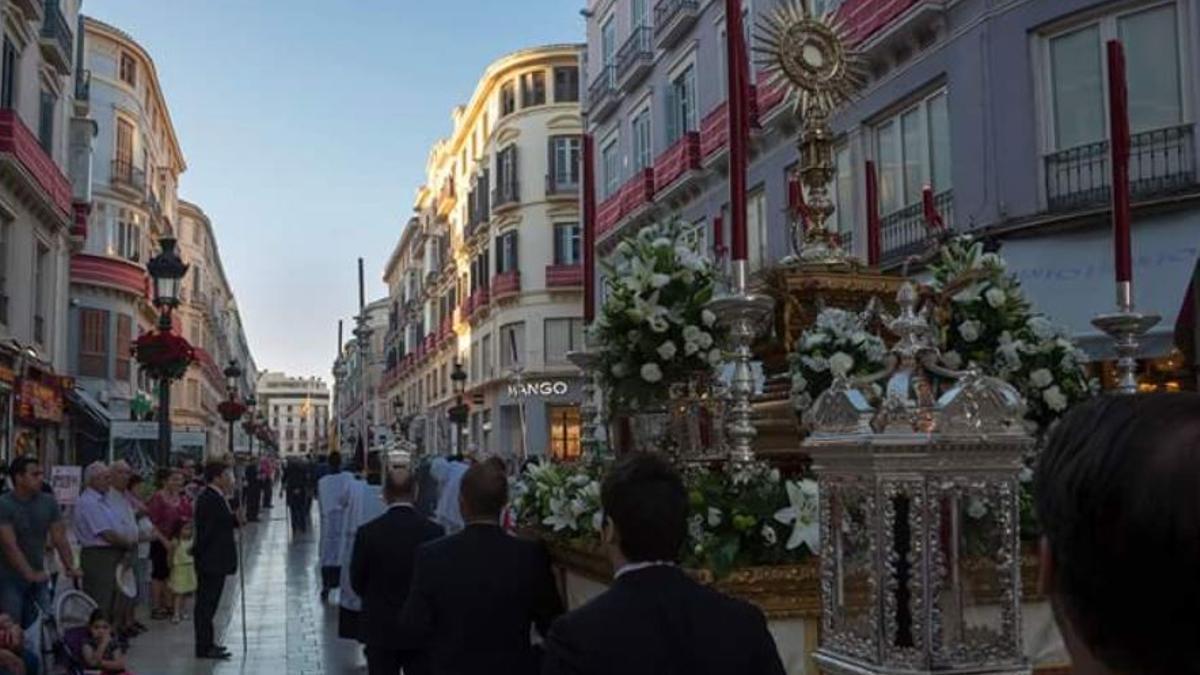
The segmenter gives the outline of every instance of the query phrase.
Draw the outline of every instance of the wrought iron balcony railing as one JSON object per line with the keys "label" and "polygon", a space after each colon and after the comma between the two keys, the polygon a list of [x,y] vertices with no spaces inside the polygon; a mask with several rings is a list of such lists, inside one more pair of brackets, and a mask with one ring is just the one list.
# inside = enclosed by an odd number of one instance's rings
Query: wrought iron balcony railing
{"label": "wrought iron balcony railing", "polygon": [[44,55],[61,74],[69,74],[73,60],[73,49],[74,37],[70,26],[61,10],[59,0],[45,0],[44,7],[44,15],[40,35],[40,41]]}
{"label": "wrought iron balcony railing", "polygon": [[130,160],[118,159],[112,161],[111,168],[111,181],[114,186],[127,188],[142,194],[145,190],[146,184],[144,171],[140,168],[134,166]]}
{"label": "wrought iron balcony railing", "polygon": [[[881,218],[882,257],[887,261],[894,261],[921,252],[935,235],[926,221],[923,204],[918,202]],[[935,208],[942,219],[947,230],[954,231],[954,217],[953,190],[946,190],[936,195],[934,199]]]}

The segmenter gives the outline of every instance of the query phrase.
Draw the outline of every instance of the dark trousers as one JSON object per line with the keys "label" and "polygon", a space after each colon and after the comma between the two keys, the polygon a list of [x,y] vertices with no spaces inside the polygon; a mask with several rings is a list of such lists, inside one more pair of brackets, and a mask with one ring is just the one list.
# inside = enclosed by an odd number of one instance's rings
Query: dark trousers
{"label": "dark trousers", "polygon": [[399,675],[403,667],[404,675],[428,675],[429,671],[427,659],[421,654],[408,651],[401,651],[378,647],[366,646],[366,656],[368,664],[368,675]]}
{"label": "dark trousers", "polygon": [[293,531],[297,533],[303,533],[308,531],[308,514],[305,498],[303,494],[295,494],[289,493],[287,499],[288,508],[291,516],[291,523]]}
{"label": "dark trousers", "polygon": [[272,504],[272,497],[274,485],[273,480],[268,479],[264,483],[262,493],[261,507],[267,509],[271,508]]}
{"label": "dark trousers", "polygon": [[248,481],[245,489],[246,515],[247,520],[254,521],[258,519],[261,502],[260,494],[262,483],[256,480],[254,481]]}
{"label": "dark trousers", "polygon": [[321,566],[322,591],[329,591],[340,586],[341,566]]}
{"label": "dark trousers", "polygon": [[219,604],[226,578],[225,575],[215,575],[198,573],[197,580],[197,588],[194,615],[195,647],[197,651],[204,650],[214,645],[214,630],[213,623]]}

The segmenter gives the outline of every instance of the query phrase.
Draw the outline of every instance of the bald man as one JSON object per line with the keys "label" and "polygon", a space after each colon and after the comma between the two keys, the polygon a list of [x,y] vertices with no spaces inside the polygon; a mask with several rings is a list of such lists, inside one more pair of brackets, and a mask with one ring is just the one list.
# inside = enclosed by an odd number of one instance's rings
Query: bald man
{"label": "bald man", "polygon": [[398,617],[408,595],[415,552],[418,546],[443,535],[443,529],[418,513],[413,506],[415,495],[415,478],[406,467],[389,472],[383,484],[383,497],[388,506],[384,514],[360,527],[355,537],[350,563],[350,581],[353,592],[362,598],[360,637],[366,646],[369,675],[397,675],[402,667],[406,675],[420,675],[428,671],[422,654],[412,645],[398,644]]}

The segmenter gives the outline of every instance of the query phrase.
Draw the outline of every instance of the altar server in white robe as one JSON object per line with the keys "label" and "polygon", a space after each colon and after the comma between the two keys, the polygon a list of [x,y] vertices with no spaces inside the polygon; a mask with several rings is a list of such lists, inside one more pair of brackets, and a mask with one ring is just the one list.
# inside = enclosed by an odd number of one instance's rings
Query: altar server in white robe
{"label": "altar server in white robe", "polygon": [[434,521],[443,527],[447,534],[452,534],[464,529],[464,523],[459,504],[460,487],[463,476],[469,467],[465,462],[450,460],[446,458],[440,457],[433,460],[430,471],[438,486],[438,501],[434,516]]}
{"label": "altar server in white robe", "polygon": [[385,511],[381,486],[370,484],[356,476],[344,493],[343,526],[341,532],[341,558],[346,564],[342,566],[340,582],[338,634],[340,638],[362,641],[358,624],[362,608],[361,598],[354,592],[350,582],[350,565],[354,542],[359,527],[382,515]]}
{"label": "altar server in white robe", "polygon": [[322,600],[326,599],[330,591],[340,585],[341,568],[345,560],[342,556],[342,532],[346,499],[346,493],[354,481],[352,473],[341,471],[341,457],[339,452],[331,452],[327,461],[331,472],[320,478],[317,484],[317,493],[321,518],[321,534],[319,542],[319,552],[322,584],[321,591]]}

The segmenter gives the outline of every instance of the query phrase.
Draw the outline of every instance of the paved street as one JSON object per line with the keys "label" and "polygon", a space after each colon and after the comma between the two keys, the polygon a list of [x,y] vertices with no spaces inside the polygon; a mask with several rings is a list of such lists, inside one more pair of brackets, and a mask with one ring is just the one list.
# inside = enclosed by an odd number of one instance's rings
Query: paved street
{"label": "paved street", "polygon": [[153,622],[151,630],[136,641],[131,652],[130,669],[142,675],[177,674],[217,675],[237,673],[262,674],[286,672],[290,675],[336,674],[365,672],[365,662],[357,645],[336,638],[336,595],[323,608],[318,597],[317,539],[315,530],[299,541],[290,542],[285,509],[279,505],[262,515],[269,519],[247,527],[245,560],[247,651],[242,652],[242,627],[238,578],[230,576],[216,622],[218,641],[234,652],[234,658],[224,663],[199,661],[193,658],[192,623]]}

